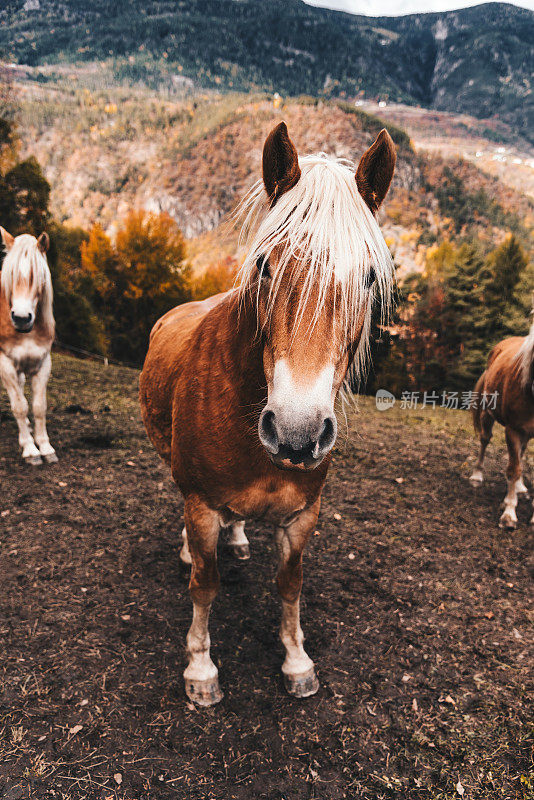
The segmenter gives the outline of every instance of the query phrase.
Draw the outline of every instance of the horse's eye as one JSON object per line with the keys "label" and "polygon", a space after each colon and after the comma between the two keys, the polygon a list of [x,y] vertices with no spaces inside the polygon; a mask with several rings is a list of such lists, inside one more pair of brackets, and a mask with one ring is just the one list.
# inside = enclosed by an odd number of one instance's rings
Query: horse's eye
{"label": "horse's eye", "polygon": [[365,279],[365,285],[367,289],[371,288],[375,282],[377,277],[376,274],[375,268],[372,266],[369,271]]}
{"label": "horse's eye", "polygon": [[260,255],[256,261],[256,266],[261,278],[269,281],[270,276],[270,272],[269,261],[264,255]]}

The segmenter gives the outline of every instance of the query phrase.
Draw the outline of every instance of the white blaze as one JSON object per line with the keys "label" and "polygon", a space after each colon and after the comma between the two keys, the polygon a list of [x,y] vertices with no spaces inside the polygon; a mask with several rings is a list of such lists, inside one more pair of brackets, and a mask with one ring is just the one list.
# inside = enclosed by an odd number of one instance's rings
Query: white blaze
{"label": "white blaze", "polygon": [[35,315],[35,310],[37,302],[37,298],[32,298],[23,294],[12,297],[11,310],[13,314],[17,317],[25,318],[31,316],[32,322]]}
{"label": "white blaze", "polygon": [[269,391],[269,407],[279,409],[296,416],[308,417],[311,412],[315,412],[319,409],[330,412],[333,410],[334,390],[333,392],[334,364],[328,364],[313,381],[304,383],[296,382],[286,359],[279,359],[275,364],[271,391]]}

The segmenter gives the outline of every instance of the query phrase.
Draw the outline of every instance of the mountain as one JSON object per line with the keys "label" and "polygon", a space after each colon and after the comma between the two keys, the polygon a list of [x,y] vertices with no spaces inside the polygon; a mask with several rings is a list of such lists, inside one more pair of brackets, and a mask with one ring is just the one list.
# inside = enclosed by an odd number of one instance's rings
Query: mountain
{"label": "mountain", "polygon": [[485,118],[497,116],[534,143],[534,109],[531,82],[534,71],[534,12],[497,2],[457,11],[396,17],[368,18],[309,6],[299,0],[115,0],[91,0],[7,0],[0,12],[0,53],[9,61],[34,66],[78,62],[107,62],[118,81],[140,82],[154,85],[164,77],[179,86],[189,80],[199,87],[246,91],[262,89],[291,95],[306,94],[325,97],[373,97],[449,111],[470,113]]}
{"label": "mountain", "polygon": [[[453,152],[446,159],[437,151],[414,150],[408,134],[394,125],[340,100],[288,99],[281,105],[264,95],[213,94],[180,100],[166,99],[148,90],[115,88],[97,92],[75,86],[73,70],[63,85],[19,84],[20,104],[19,115],[20,157],[36,156],[51,186],[51,211],[57,221],[87,229],[98,222],[112,235],[130,207],[171,214],[187,237],[189,257],[197,273],[226,258],[239,258],[235,229],[226,224],[237,203],[260,176],[262,145],[269,131],[283,118],[300,154],[322,151],[356,161],[386,123],[399,151],[395,179],[381,214],[381,224],[402,273],[423,269],[427,249],[444,240],[476,235],[490,249],[513,230],[527,244],[534,224],[534,203],[514,188],[478,169],[479,158],[470,163]],[[462,116],[456,126],[444,113],[425,112],[438,118],[435,125],[455,139],[463,131],[464,148],[470,146],[468,123],[473,126],[473,148],[491,151],[492,142],[483,139],[477,129],[485,125]],[[502,165],[519,179],[525,166],[511,149]]]}

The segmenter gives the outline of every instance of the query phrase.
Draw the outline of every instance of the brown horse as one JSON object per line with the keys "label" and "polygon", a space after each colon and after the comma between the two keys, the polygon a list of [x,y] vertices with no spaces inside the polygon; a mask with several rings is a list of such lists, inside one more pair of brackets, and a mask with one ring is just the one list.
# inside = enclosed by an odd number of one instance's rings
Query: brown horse
{"label": "brown horse", "polygon": [[[508,490],[504,500],[504,510],[500,518],[500,527],[512,529],[517,525],[516,509],[519,493],[528,493],[522,478],[521,459],[526,449],[529,439],[534,436],[534,323],[527,337],[511,337],[499,343],[490,354],[487,369],[476,384],[477,401],[473,409],[474,427],[480,438],[480,451],[478,460],[470,479],[474,486],[480,485],[483,480],[483,464],[485,452],[492,435],[495,420],[504,426],[509,458],[507,470]],[[530,523],[534,524],[534,515]],[[490,396],[496,400],[489,401]]]}
{"label": "brown horse", "polygon": [[337,429],[334,402],[352,361],[359,373],[365,360],[373,298],[378,297],[387,309],[394,278],[392,260],[374,216],[389,188],[397,155],[389,134],[384,129],[362,158],[356,172],[350,164],[320,154],[299,159],[284,122],[269,134],[263,150],[263,178],[243,201],[248,254],[243,265],[238,289],[203,301],[186,304],[169,312],[155,325],[140,382],[140,401],[146,429],[159,454],[171,467],[173,476],[184,496],[186,536],[183,555],[192,561],[190,591],[193,603],[193,621],[187,637],[188,665],[184,673],[187,695],[202,706],[221,700],[217,669],[210,657],[209,611],[218,589],[216,550],[220,528],[233,526],[234,545],[247,547],[242,525],[245,519],[262,519],[275,524],[279,565],[277,584],[282,600],[281,639],[287,652],[282,669],[288,691],[301,698],[318,691],[313,663],[304,650],[299,615],[303,550],[318,518],[322,490]]}
{"label": "brown horse", "polygon": [[[3,243],[7,253],[2,266],[0,300],[0,377],[7,391],[13,413],[19,429],[19,442],[24,460],[33,465],[41,464],[43,459],[49,463],[57,461],[57,457],[48,437],[46,426],[46,389],[51,369],[51,359],[50,354],[55,335],[55,326],[52,304],[52,283],[46,256],[49,244],[48,234],[44,233],[37,239],[27,234],[13,237],[5,229],[0,228]],[[32,382],[35,431],[32,438],[28,420],[28,404],[24,394],[25,377],[30,377]]]}

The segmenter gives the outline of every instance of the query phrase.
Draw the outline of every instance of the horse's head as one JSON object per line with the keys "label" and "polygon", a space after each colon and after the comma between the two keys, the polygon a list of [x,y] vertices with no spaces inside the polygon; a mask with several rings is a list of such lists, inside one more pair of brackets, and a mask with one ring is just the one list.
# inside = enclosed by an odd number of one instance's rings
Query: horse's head
{"label": "horse's head", "polygon": [[260,441],[276,466],[292,469],[314,469],[334,446],[337,430],[334,402],[353,360],[358,372],[367,349],[373,295],[379,294],[387,307],[394,275],[390,254],[373,216],[388,191],[395,165],[395,147],[385,129],[362,158],[356,172],[347,163],[320,155],[299,159],[284,122],[279,124],[266,139],[263,155],[263,187],[257,186],[245,202],[248,207],[248,224],[253,226],[249,254],[243,268],[243,287],[253,292],[263,339],[263,362],[269,399],[261,412],[258,428]]}
{"label": "horse's head", "polygon": [[0,227],[3,244],[7,252],[2,268],[1,277],[1,288],[10,307],[10,319],[15,330],[20,333],[26,333],[32,330],[36,319],[38,306],[47,293],[51,295],[50,275],[45,255],[49,246],[49,236],[43,232],[38,239],[28,234],[13,237],[5,229]]}

